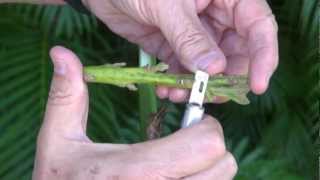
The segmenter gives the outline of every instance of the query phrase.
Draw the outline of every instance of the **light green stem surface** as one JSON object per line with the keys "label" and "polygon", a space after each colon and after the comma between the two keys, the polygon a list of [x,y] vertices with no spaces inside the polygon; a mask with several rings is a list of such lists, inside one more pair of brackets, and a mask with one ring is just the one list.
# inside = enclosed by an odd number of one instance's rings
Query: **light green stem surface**
{"label": "light green stem surface", "polygon": [[[191,89],[194,81],[194,75],[190,74],[170,74],[158,72],[163,70],[163,63],[155,66],[138,68],[139,67],[122,67],[114,65],[91,66],[84,69],[86,81],[90,82],[99,83],[112,84],[117,86],[126,87],[130,89],[134,89],[134,84],[146,84],[161,85],[171,87],[186,89]],[[219,75],[210,77],[207,88],[206,94],[206,98],[210,101],[215,96],[223,96],[229,98],[234,101],[240,104],[248,104],[249,100],[247,99],[246,95],[249,91],[247,79],[247,76],[226,76]]]}

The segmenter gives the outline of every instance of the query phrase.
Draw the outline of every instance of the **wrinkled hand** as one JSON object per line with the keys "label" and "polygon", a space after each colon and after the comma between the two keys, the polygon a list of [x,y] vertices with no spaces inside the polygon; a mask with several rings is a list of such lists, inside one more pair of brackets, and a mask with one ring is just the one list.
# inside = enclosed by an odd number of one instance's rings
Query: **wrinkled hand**
{"label": "wrinkled hand", "polygon": [[51,56],[54,66],[55,71],[51,87],[44,120],[38,138],[35,168],[33,174],[33,179],[38,180],[86,180],[90,179],[101,180],[117,179],[144,180],[152,180],[181,179],[196,180],[209,179],[230,180],[235,175],[237,168],[236,162],[231,154],[226,151],[224,142],[222,129],[217,121],[208,116],[200,123],[192,127],[181,130],[167,137],[160,139],[148,142],[130,145],[110,144],[103,144],[93,143],[86,135],[86,129],[88,110],[88,94],[87,87],[83,80],[82,73],[82,66],[78,58],[70,51],[61,47],[56,47],[51,50]]}
{"label": "wrinkled hand", "polygon": [[[115,32],[132,42],[138,44],[147,52],[156,56],[170,65],[169,72],[178,73],[200,69],[205,70],[212,75],[217,73],[234,74],[245,74],[249,73],[250,81],[250,86],[253,92],[257,94],[262,94],[267,89],[270,78],[277,66],[278,60],[277,26],[273,15],[268,5],[265,0],[83,0],[89,9]],[[165,87],[159,87],[156,92],[160,98],[168,98],[176,102],[184,101],[188,94],[187,91],[175,89],[169,89]]]}

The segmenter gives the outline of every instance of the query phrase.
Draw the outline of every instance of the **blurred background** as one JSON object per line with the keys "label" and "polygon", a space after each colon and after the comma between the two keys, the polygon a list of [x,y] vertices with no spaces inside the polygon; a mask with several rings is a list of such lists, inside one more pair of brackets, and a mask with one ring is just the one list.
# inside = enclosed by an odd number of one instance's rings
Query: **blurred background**
{"label": "blurred background", "polygon": [[[319,0],[269,0],[279,25],[280,64],[271,82],[270,88],[264,95],[260,96],[249,94],[251,105],[243,106],[231,102],[220,105],[207,105],[208,113],[218,118],[224,127],[229,150],[233,152],[239,164],[238,180],[300,180],[319,179],[319,153],[320,149],[319,128],[319,95],[320,90],[319,77],[320,72],[319,57]],[[99,65],[107,63],[125,62],[132,66],[139,66],[139,48],[120,38],[111,32],[95,18],[80,14],[69,7],[24,5],[0,5],[0,180],[30,179],[35,155],[36,138],[42,119],[52,72],[52,66],[48,55],[49,49],[55,45],[63,45],[75,51],[81,59],[84,65]],[[146,128],[149,123],[150,112],[156,112],[159,108],[167,111],[164,117],[162,136],[171,133],[178,129],[184,106],[157,99],[154,94],[152,86],[141,86],[139,91],[134,92],[108,85],[89,84],[90,100],[90,106],[88,134],[91,139],[97,142],[130,143],[143,141],[146,137]]]}

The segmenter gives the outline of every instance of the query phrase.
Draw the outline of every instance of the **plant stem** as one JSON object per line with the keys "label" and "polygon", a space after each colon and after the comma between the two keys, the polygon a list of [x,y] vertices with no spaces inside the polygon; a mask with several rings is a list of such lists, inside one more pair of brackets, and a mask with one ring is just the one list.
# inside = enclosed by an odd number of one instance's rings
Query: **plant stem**
{"label": "plant stem", "polygon": [[[149,67],[138,68],[136,67],[121,67],[113,65],[104,65],[102,66],[96,66],[86,67],[84,71],[86,81],[90,82],[111,84],[123,87],[127,87],[133,89],[134,84],[144,84],[161,85],[171,87],[186,89],[191,89],[194,81],[194,76],[191,74],[170,74],[158,72],[160,68],[161,69],[160,65]],[[249,100],[247,99],[246,95],[249,91],[247,79],[247,76],[226,76],[218,75],[210,77],[207,88],[206,96],[209,101],[215,96],[222,96],[227,97],[236,102],[240,104],[248,104]]]}
{"label": "plant stem", "polygon": [[[154,85],[146,84],[139,84],[138,87],[139,100],[140,130],[140,137],[141,141],[144,141],[148,139],[147,130],[150,123],[150,119],[151,115],[157,112],[157,98],[156,98]],[[141,50],[140,49],[139,61],[139,65],[140,67],[151,66],[155,64],[155,59]]]}

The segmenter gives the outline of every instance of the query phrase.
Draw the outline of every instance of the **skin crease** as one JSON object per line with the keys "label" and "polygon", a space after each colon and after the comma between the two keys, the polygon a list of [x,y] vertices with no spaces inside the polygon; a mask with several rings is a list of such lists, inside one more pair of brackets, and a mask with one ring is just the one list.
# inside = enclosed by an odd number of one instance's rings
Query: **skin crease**
{"label": "skin crease", "polygon": [[33,175],[33,180],[86,180],[90,179],[101,180],[126,179],[135,180],[170,180],[175,179],[180,180],[194,180],[209,179],[230,180],[235,176],[237,169],[237,165],[233,156],[226,151],[222,128],[218,121],[208,115],[199,123],[191,127],[179,130],[171,135],[163,138],[147,142],[129,145],[123,144],[104,144],[92,142],[86,135],[86,130],[88,111],[88,92],[87,87],[83,79],[82,66],[78,57],[69,50],[62,47],[56,47],[51,50],[50,55],[54,65],[54,74],[52,82],[43,123],[37,141],[37,148],[35,165]]}

